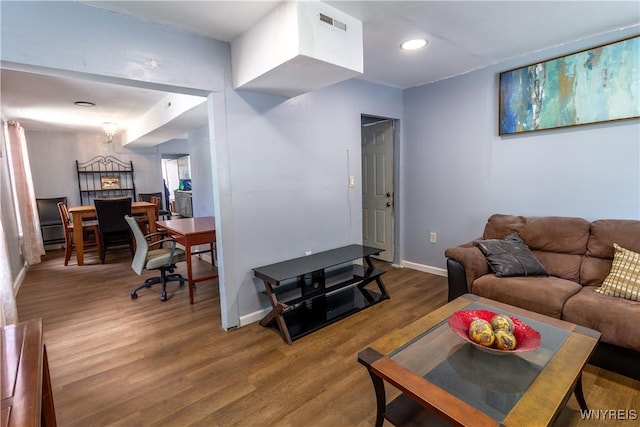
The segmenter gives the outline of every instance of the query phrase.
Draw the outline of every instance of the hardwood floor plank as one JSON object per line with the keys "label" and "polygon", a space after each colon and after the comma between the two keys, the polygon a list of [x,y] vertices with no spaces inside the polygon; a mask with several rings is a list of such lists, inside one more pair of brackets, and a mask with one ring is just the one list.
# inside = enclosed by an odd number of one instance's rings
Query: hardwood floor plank
{"label": "hardwood floor plank", "polygon": [[[17,299],[20,320],[42,317],[51,373],[56,411],[59,426],[224,426],[372,426],[375,419],[375,399],[371,381],[364,367],[357,363],[357,353],[380,337],[396,330],[434,310],[446,302],[446,278],[408,269],[396,269],[380,263],[387,272],[383,278],[392,298],[296,341],[291,345],[284,344],[277,330],[261,327],[257,323],[225,332],[221,327],[217,280],[198,283],[195,305],[189,305],[188,288],[171,282],[168,287],[169,301],[161,303],[159,287],[141,290],[136,301],[130,299],[129,292],[154,273],[137,276],[131,269],[127,253],[110,255],[107,264],[103,265],[89,257],[89,266],[63,265],[62,250],[47,254],[42,263],[30,268]],[[587,401],[593,409],[640,409],[640,382],[588,365],[584,375],[584,390]],[[593,421],[582,420],[576,400],[572,397],[556,425],[563,426],[594,426]],[[194,259],[195,269],[210,270],[210,265]],[[388,399],[396,396],[398,391],[387,385]],[[186,266],[180,265],[178,271],[186,275]],[[627,425],[613,422],[596,425]]]}

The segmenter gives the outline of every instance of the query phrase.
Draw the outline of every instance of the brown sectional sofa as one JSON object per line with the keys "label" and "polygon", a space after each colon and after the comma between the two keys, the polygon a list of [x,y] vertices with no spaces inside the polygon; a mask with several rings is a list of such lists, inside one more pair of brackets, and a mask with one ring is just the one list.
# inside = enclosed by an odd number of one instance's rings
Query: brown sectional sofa
{"label": "brown sectional sofa", "polygon": [[550,276],[496,277],[482,252],[471,242],[446,250],[449,288],[449,301],[467,292],[513,305],[594,329],[601,333],[601,341],[590,363],[640,379],[640,302],[605,295],[595,292],[610,272],[614,252],[613,243],[635,252],[640,252],[640,221],[634,220],[604,219],[591,222],[581,218],[561,217],[530,217],[496,214],[489,218],[481,239],[502,239],[516,231]]}

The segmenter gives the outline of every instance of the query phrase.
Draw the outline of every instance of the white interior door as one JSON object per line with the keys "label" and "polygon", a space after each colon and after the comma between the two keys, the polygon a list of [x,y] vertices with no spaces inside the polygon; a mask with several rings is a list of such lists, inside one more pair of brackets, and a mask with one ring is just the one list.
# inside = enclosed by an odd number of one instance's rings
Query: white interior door
{"label": "white interior door", "polygon": [[394,133],[392,119],[362,126],[362,204],[363,226],[363,245],[384,249],[379,258],[393,263],[394,252],[393,243],[394,206],[393,159],[393,139]]}

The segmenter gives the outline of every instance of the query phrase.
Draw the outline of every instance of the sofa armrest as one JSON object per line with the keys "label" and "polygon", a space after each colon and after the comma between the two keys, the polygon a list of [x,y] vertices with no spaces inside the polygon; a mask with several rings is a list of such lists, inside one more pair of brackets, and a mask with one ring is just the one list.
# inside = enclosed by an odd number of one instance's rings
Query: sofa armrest
{"label": "sofa armrest", "polygon": [[471,292],[470,287],[474,280],[482,276],[491,273],[486,258],[479,249],[471,244],[466,244],[461,246],[450,248],[445,251],[445,255],[447,258],[447,264],[449,288],[449,298],[454,298],[465,293]]}
{"label": "sofa armrest", "polygon": [[447,268],[448,290],[448,302],[449,302],[466,293],[468,293],[468,287],[465,270],[462,264],[450,258],[447,258]]}

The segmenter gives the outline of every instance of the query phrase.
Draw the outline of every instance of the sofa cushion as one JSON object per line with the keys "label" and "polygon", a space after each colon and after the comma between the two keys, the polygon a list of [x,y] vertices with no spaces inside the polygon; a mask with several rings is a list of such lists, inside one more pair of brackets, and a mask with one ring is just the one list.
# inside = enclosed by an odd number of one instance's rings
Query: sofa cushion
{"label": "sofa cushion", "polygon": [[592,222],[591,227],[591,232],[585,255],[581,265],[580,278],[580,283],[586,286],[596,285],[600,285],[607,276],[611,268],[611,261],[614,255],[613,243],[616,243],[621,246],[635,252],[640,252],[640,221],[637,220],[605,219]]}
{"label": "sofa cushion", "polygon": [[522,216],[507,215],[501,214],[492,214],[489,218],[485,227],[483,235],[483,239],[502,239],[513,232],[519,233],[525,225],[526,218]]}
{"label": "sofa cushion", "polygon": [[520,232],[520,235],[525,243],[533,250],[557,253],[574,254],[583,255],[586,250],[590,232],[590,223],[586,220],[581,218],[550,216],[544,217],[531,217],[527,218],[524,226]]}
{"label": "sofa cushion", "polygon": [[[581,218],[553,216],[535,217],[529,217],[499,214],[494,214],[488,220],[484,230],[483,239],[501,239],[513,232],[518,232],[523,241],[531,250],[538,260],[550,274],[561,278],[578,282],[580,279],[581,257],[584,253],[589,239],[590,223],[586,220]],[[561,256],[565,254],[571,256]]]}
{"label": "sofa cushion", "polygon": [[476,279],[471,286],[472,293],[481,296],[560,319],[565,301],[582,289],[580,284],[567,280],[555,277],[500,277],[490,274]]}
{"label": "sofa cushion", "polygon": [[548,276],[547,272],[524,243],[518,234],[514,232],[502,240],[495,239],[481,240],[474,242],[485,256],[490,266],[498,277],[529,276]]}
{"label": "sofa cushion", "polygon": [[598,286],[585,286],[582,290],[570,298],[564,306],[562,319],[567,321],[599,331],[603,342],[640,351],[640,329],[634,319],[640,319],[640,302],[633,301],[604,295],[596,292]]}
{"label": "sofa cushion", "polygon": [[609,220],[597,220],[591,223],[591,233],[587,247],[586,255],[590,257],[595,257],[612,259],[614,255],[614,251],[613,244],[615,243],[634,252],[640,252],[640,221],[636,220],[623,220],[619,219],[615,220],[607,219]]}
{"label": "sofa cushion", "polygon": [[580,274],[581,256],[576,254],[556,253],[536,250],[532,250],[532,252],[538,261],[543,265],[545,269],[550,275],[573,281],[579,283]]}
{"label": "sofa cushion", "polygon": [[583,260],[580,269],[580,283],[584,286],[600,286],[610,271],[612,262],[612,259],[583,257]]}
{"label": "sofa cushion", "polygon": [[610,272],[604,281],[602,285],[596,292],[610,296],[619,297],[635,301],[640,301],[640,254],[624,248],[616,244],[613,244],[615,252]]}

